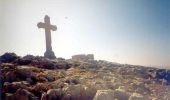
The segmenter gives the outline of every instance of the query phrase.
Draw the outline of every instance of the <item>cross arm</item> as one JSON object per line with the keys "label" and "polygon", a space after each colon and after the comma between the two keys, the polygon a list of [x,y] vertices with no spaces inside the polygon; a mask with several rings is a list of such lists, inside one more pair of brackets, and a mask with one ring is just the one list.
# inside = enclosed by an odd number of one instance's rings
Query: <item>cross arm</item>
{"label": "cross arm", "polygon": [[45,28],[45,24],[41,22],[40,22],[37,24],[38,28]]}
{"label": "cross arm", "polygon": [[56,31],[57,29],[56,25],[52,25],[51,28],[52,31]]}

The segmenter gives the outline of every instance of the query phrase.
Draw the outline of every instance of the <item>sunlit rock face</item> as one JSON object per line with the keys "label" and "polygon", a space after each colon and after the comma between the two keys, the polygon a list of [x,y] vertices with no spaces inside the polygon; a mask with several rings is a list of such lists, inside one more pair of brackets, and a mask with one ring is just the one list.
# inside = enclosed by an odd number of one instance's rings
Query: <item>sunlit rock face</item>
{"label": "sunlit rock face", "polygon": [[162,69],[140,66],[131,65],[114,63],[102,60],[95,60],[93,55],[89,59],[86,55],[81,58],[81,57],[70,59],[57,58],[53,60],[39,56],[27,55],[23,57],[20,57],[13,53],[6,53],[0,57],[0,71],[1,69],[0,78],[2,90],[1,92],[2,100],[54,100],[52,99],[59,100],[116,100],[150,100],[154,99],[159,100],[170,100],[170,77],[170,70],[166,69]]}

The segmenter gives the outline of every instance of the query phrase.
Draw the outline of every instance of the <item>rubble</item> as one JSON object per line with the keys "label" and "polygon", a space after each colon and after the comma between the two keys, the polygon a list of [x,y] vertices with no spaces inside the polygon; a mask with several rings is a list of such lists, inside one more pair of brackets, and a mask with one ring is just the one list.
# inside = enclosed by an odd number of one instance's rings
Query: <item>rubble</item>
{"label": "rubble", "polygon": [[148,67],[131,65],[114,63],[102,60],[94,60],[94,56],[87,60],[81,59],[75,61],[75,58],[71,59],[67,59],[59,58],[51,60],[43,57],[37,56],[28,55],[23,57],[20,57],[13,53],[6,53],[0,57],[0,70],[1,72],[0,77],[0,81],[2,89],[1,94],[2,100],[50,100],[54,99],[63,100],[112,100],[116,99],[119,100],[148,100],[153,99],[164,100],[168,100],[170,93],[169,94],[170,88],[170,70],[166,69],[163,69]]}

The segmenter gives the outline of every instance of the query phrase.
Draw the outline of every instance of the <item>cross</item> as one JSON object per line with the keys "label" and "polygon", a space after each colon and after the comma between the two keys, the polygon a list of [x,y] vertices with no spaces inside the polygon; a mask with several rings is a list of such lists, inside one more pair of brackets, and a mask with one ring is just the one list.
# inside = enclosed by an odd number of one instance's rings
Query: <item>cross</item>
{"label": "cross", "polygon": [[54,31],[58,30],[57,29],[56,25],[51,25],[50,20],[50,18],[47,14],[44,19],[44,23],[42,22],[40,22],[37,24],[38,28],[44,28],[45,30],[46,44],[46,53],[45,51],[44,56],[48,58],[53,58],[51,59],[55,58],[54,52],[52,50],[51,42],[52,44],[51,39],[51,30]]}

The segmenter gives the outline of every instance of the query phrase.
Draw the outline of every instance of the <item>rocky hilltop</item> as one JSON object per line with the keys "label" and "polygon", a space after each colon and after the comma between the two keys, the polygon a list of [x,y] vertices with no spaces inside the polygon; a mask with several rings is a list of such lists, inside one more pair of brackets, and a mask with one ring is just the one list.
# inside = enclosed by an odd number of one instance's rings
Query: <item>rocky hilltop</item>
{"label": "rocky hilltop", "polygon": [[[59,58],[52,60],[39,56],[25,55],[27,56],[21,57],[18,56],[14,53],[6,53],[2,55],[1,54],[0,59],[0,94],[1,100],[170,100],[170,70],[165,69],[161,69],[148,67],[131,65],[114,63],[106,61],[100,60],[94,60],[94,56],[92,55],[73,56],[73,59],[67,59]],[[81,61],[81,58],[86,59]]]}

